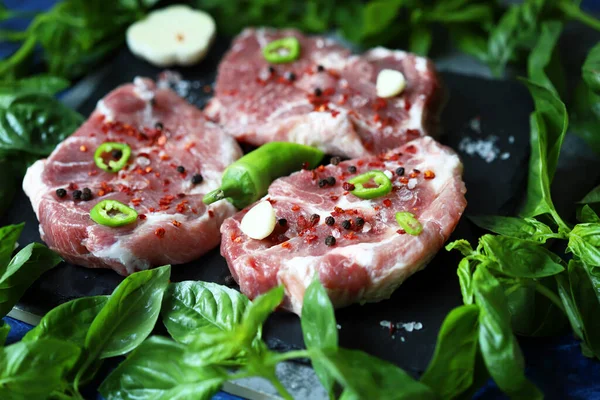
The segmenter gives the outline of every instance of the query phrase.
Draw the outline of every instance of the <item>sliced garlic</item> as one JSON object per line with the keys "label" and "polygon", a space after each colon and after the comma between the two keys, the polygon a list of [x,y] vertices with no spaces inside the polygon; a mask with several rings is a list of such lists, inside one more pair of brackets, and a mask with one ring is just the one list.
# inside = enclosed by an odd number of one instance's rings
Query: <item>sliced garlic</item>
{"label": "sliced garlic", "polygon": [[400,71],[389,69],[384,69],[379,72],[377,77],[376,84],[376,88],[377,96],[382,98],[386,98],[393,97],[401,93],[405,89],[406,85],[406,80],[404,76]]}
{"label": "sliced garlic", "polygon": [[173,5],[150,13],[146,18],[133,24],[128,28],[126,36],[128,46],[132,53],[156,66],[165,67],[176,65],[191,65],[200,61],[206,54],[215,36],[216,26],[212,16],[202,11],[196,10],[184,5]]}
{"label": "sliced garlic", "polygon": [[269,201],[262,201],[249,210],[242,219],[240,228],[243,233],[253,239],[261,240],[269,236],[274,230],[276,223],[276,217],[274,209]]}

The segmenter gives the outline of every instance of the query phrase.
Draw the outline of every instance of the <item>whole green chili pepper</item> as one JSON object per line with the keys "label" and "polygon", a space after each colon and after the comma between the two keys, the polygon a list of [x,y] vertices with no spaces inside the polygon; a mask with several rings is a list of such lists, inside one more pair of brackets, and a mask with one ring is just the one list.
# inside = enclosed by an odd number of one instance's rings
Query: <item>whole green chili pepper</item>
{"label": "whole green chili pepper", "polygon": [[324,156],[322,151],[313,147],[287,142],[270,142],[244,156],[229,166],[224,172],[220,188],[206,194],[203,199],[204,204],[210,204],[219,200],[226,198],[236,207],[240,209],[254,202],[266,194],[269,186],[276,178],[287,175],[301,168],[304,162],[310,168],[316,167]]}
{"label": "whole green chili pepper", "polygon": [[[355,185],[354,189],[350,191],[352,194],[360,198],[367,199],[371,199],[387,195],[392,189],[392,185],[391,181],[382,171],[376,170],[372,170],[355,177],[349,180],[349,183]],[[371,181],[372,180],[379,186],[375,187],[364,187],[365,184]]]}

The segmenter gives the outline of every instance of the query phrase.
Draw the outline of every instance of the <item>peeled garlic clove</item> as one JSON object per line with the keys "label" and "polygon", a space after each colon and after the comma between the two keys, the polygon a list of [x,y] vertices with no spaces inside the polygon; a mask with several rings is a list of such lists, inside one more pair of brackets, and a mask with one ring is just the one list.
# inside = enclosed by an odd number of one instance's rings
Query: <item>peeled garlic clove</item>
{"label": "peeled garlic clove", "polygon": [[377,96],[382,98],[386,98],[393,97],[401,93],[405,89],[406,85],[406,80],[404,76],[400,71],[389,69],[384,69],[379,72],[377,77],[376,84],[376,88]]}
{"label": "peeled garlic clove", "polygon": [[248,211],[242,219],[240,226],[241,231],[246,235],[253,239],[261,240],[269,236],[274,230],[276,223],[276,217],[274,209],[269,201],[261,201]]}
{"label": "peeled garlic clove", "polygon": [[132,53],[156,66],[165,67],[176,65],[191,65],[200,61],[206,54],[215,36],[216,26],[212,16],[202,11],[196,10],[184,5],[174,5],[149,13],[146,18],[133,24],[128,28],[126,36],[128,46]]}

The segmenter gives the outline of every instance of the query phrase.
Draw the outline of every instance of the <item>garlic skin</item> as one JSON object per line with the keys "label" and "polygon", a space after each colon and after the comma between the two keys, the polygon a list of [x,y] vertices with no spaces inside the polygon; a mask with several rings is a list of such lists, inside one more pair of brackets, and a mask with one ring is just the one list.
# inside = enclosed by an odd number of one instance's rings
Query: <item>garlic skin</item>
{"label": "garlic skin", "polygon": [[253,239],[261,240],[269,236],[274,231],[276,223],[276,215],[274,209],[269,201],[261,201],[248,211],[244,216],[240,224],[240,229],[244,234]]}
{"label": "garlic skin", "polygon": [[389,69],[384,69],[379,72],[377,77],[376,84],[376,88],[377,96],[383,98],[388,98],[393,97],[403,92],[406,86],[406,80],[404,76],[400,71]]}
{"label": "garlic skin", "polygon": [[167,67],[175,65],[188,66],[199,62],[204,58],[214,39],[216,32],[216,25],[214,19],[208,14],[202,11],[196,10],[184,5],[173,5],[150,13],[145,19],[136,22],[129,27],[126,34],[127,45],[133,54],[158,67]]}

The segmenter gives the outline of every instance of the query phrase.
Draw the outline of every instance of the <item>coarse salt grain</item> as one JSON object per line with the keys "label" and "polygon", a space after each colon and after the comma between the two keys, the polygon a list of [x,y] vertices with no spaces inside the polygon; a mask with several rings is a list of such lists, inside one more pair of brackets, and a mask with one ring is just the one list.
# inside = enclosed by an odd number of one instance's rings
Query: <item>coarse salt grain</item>
{"label": "coarse salt grain", "polygon": [[387,170],[385,170],[384,173],[384,175],[390,179],[392,179],[393,175],[393,173],[391,171]]}
{"label": "coarse salt grain", "polygon": [[417,179],[413,178],[409,179],[407,187],[407,188],[412,190],[413,189],[416,187],[417,183]]}
{"label": "coarse salt grain", "polygon": [[370,223],[368,223],[368,222],[364,224],[362,231],[364,233],[366,233],[370,231],[372,227]]}

